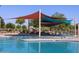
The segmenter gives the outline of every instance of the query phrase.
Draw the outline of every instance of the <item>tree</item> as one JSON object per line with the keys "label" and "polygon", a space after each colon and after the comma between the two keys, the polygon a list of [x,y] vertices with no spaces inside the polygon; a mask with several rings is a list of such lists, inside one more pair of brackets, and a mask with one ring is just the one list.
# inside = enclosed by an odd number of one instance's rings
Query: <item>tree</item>
{"label": "tree", "polygon": [[39,27],[39,20],[37,19],[33,19],[31,23],[31,25],[35,27]]}
{"label": "tree", "polygon": [[13,29],[15,29],[15,24],[9,23],[7,25],[6,23],[6,28]]}
{"label": "tree", "polygon": [[19,25],[17,25],[16,28],[18,30],[22,27]]}
{"label": "tree", "polygon": [[22,29],[26,29],[28,28],[24,25],[23,24]]}
{"label": "tree", "polygon": [[66,20],[66,18],[64,14],[57,12],[53,14],[52,17],[59,18],[59,20]]}
{"label": "tree", "polygon": [[22,32],[25,33],[27,32],[27,28],[24,24],[22,27]]}
{"label": "tree", "polygon": [[21,25],[26,21],[22,18],[20,18],[16,20],[16,23],[20,25],[21,26],[20,31],[22,31],[22,26]]}
{"label": "tree", "polygon": [[25,21],[25,20],[21,18],[22,19],[17,19],[16,22],[17,24],[22,25]]}
{"label": "tree", "polygon": [[5,27],[5,23],[3,18],[1,16],[0,19],[0,28],[4,28]]}

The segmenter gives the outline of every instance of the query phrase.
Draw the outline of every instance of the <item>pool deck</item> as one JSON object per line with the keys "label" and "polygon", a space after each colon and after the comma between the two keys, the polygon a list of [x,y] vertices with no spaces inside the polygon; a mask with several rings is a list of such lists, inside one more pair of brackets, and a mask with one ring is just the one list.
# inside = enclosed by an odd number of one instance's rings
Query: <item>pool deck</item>
{"label": "pool deck", "polygon": [[37,39],[21,39],[28,42],[79,42],[79,38],[74,38],[68,39],[68,38],[56,39],[51,39],[53,38],[49,39],[44,39],[41,38]]}
{"label": "pool deck", "polygon": [[[79,36],[77,37],[72,37],[74,36],[70,37],[54,37],[50,36],[52,37],[48,36],[48,37],[34,38],[22,39],[20,39],[28,42],[79,42]],[[10,36],[0,35],[0,37],[12,37]]]}
{"label": "pool deck", "polygon": [[0,35],[0,37],[12,37],[10,36]]}

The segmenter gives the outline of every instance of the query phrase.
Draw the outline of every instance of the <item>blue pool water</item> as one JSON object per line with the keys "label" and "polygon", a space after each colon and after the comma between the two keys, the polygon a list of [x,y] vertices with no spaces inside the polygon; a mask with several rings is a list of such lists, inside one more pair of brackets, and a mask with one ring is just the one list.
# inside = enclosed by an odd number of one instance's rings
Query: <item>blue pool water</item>
{"label": "blue pool water", "polygon": [[[15,36],[17,37],[13,36],[15,37],[1,37],[0,40],[0,50],[1,54],[3,52],[7,53],[8,52],[12,53],[10,52],[15,53],[38,53],[39,51],[39,42],[28,42],[21,40],[26,38],[26,36]],[[78,53],[79,51],[79,42],[41,42],[40,45],[40,53]]]}

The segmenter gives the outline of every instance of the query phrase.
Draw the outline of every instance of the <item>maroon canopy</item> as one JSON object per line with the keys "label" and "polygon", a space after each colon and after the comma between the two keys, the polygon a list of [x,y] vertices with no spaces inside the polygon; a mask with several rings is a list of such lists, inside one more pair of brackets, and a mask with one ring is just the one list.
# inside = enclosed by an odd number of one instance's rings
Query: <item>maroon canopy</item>
{"label": "maroon canopy", "polygon": [[[16,17],[11,19],[20,19],[18,18],[27,19],[39,19],[39,12],[38,10],[37,12],[24,16]],[[46,15],[42,13],[40,13],[41,14],[41,18],[45,16],[48,17],[55,19],[63,19],[61,18],[53,17]]]}
{"label": "maroon canopy", "polygon": [[39,12],[37,12],[24,16],[12,18],[13,19],[20,19],[18,18],[27,19],[39,19]]}

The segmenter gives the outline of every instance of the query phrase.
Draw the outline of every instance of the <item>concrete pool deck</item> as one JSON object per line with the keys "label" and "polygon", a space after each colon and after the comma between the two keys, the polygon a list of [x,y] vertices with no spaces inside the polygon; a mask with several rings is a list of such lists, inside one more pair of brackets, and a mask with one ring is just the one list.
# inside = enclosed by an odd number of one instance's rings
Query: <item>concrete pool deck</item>
{"label": "concrete pool deck", "polygon": [[39,38],[41,39],[22,39],[22,40],[30,42],[79,42],[79,38],[77,39],[73,38],[75,39],[43,39]]}
{"label": "concrete pool deck", "polygon": [[[38,37],[38,38],[33,38],[31,37],[32,38],[20,39],[25,41],[28,41],[28,42],[79,42],[79,37],[75,37],[75,36],[68,37],[67,35],[66,37],[58,37],[57,35],[55,38],[54,36],[43,36],[43,37],[41,37],[40,38]],[[16,36],[5,36],[5,35],[0,35],[0,37],[5,37],[6,38],[6,37],[16,37]],[[30,36],[29,36],[30,37]]]}

